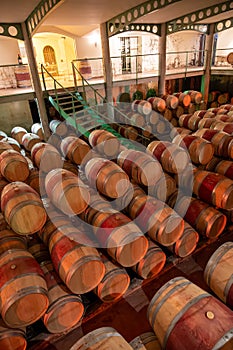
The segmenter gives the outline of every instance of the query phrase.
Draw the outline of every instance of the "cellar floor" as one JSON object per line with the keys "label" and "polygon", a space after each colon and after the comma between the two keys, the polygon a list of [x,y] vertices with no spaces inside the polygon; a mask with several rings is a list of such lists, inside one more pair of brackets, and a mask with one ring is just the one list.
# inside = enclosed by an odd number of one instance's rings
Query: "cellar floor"
{"label": "cellar floor", "polygon": [[211,293],[203,278],[203,273],[206,265],[210,257],[219,246],[228,241],[233,241],[233,226],[230,226],[214,241],[201,240],[193,254],[183,259],[171,255],[167,259],[166,265],[157,277],[151,279],[145,280],[133,278],[129,289],[121,299],[113,303],[105,304],[98,302],[91,303],[89,299],[86,304],[86,311],[82,322],[70,331],[62,334],[53,335],[46,333],[43,328],[38,327],[35,332],[35,324],[29,332],[28,349],[33,350],[68,350],[80,337],[97,328],[109,326],[115,328],[128,342],[140,334],[152,330],[147,320],[147,309],[150,301],[158,289],[168,281],[174,277],[183,276],[207,291]]}

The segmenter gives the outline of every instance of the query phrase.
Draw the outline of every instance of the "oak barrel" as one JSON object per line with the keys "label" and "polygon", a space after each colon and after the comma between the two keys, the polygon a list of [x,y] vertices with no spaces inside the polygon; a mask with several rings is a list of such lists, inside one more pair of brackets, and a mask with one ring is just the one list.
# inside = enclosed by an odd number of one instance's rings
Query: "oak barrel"
{"label": "oak barrel", "polygon": [[24,156],[18,152],[14,150],[6,150],[0,154],[0,169],[1,173],[9,182],[18,181],[25,181],[29,175],[29,168],[28,163]]}
{"label": "oak barrel", "polygon": [[[206,237],[210,238],[215,238],[219,236],[223,231],[226,225],[226,217],[219,211],[213,207],[204,202],[199,199],[191,197],[185,196],[180,196],[176,201],[175,205],[175,209],[179,215],[181,215],[191,226],[197,230],[197,232]],[[169,205],[174,206],[170,202]]]}
{"label": "oak barrel", "polygon": [[31,157],[33,162],[36,166],[41,172],[47,173],[52,170],[57,168],[61,168],[63,163],[61,156],[57,149],[53,146],[47,143],[41,142],[39,142],[32,147],[31,152]]}
{"label": "oak barrel", "polygon": [[27,135],[27,130],[25,128],[18,126],[14,127],[13,128],[11,131],[11,135],[20,145],[24,144],[22,142],[22,138],[26,133]]}
{"label": "oak barrel", "polygon": [[153,332],[148,332],[141,334],[135,338],[129,343],[132,347],[135,350],[162,350],[161,346],[157,337]]}
{"label": "oak barrel", "polygon": [[84,306],[82,300],[80,296],[71,292],[63,283],[54,269],[51,261],[46,261],[40,264],[43,271],[47,285],[48,291],[49,304],[48,308],[42,318],[43,322],[47,329],[51,333],[59,333],[64,332],[70,329],[78,323],[81,319],[83,315],[84,311]]}
{"label": "oak barrel", "polygon": [[171,208],[164,203],[165,202],[160,201],[155,198],[143,194],[137,196],[133,198],[128,207],[128,211],[131,218],[140,227],[143,232],[147,232],[150,237],[155,241],[165,246],[168,246],[176,242],[182,234],[184,226],[184,222],[180,216]]}
{"label": "oak barrel", "polygon": [[41,140],[39,136],[33,133],[27,133],[23,135],[22,140],[22,144],[26,150],[30,152],[33,146],[38,143],[42,141]]}
{"label": "oak barrel", "polygon": [[199,234],[195,231],[191,225],[189,225],[185,220],[184,226],[184,230],[181,236],[172,246],[168,247],[167,248],[175,254],[180,257],[185,257],[191,254],[196,248],[197,244],[199,240]]}
{"label": "oak barrel", "polygon": [[69,171],[64,169],[59,168],[50,171],[46,176],[45,181],[45,186],[48,197],[49,197],[54,205],[64,213],[70,215],[75,215],[80,213],[85,210],[88,204],[90,197],[89,190],[80,179],[80,178],[73,173]]}
{"label": "oak barrel", "polygon": [[109,260],[106,255],[101,254],[101,258],[105,266],[105,273],[103,278],[96,288],[94,290],[95,294],[104,302],[112,302],[119,299],[124,295],[128,288],[130,283],[130,278],[126,270],[114,262]]}
{"label": "oak barrel", "polygon": [[119,154],[117,159],[117,163],[128,175],[131,179],[140,184],[148,186],[153,185],[157,182],[162,174],[162,170],[161,166],[158,161],[151,156],[140,151],[132,150],[124,150]]}
{"label": "oak barrel", "polygon": [[147,315],[150,323],[161,344],[163,349],[170,350],[180,350],[189,348],[193,350],[208,350],[231,349],[233,344],[233,312],[218,300],[187,279],[182,277],[176,277],[168,282],[156,292],[149,305]]}
{"label": "oak barrel", "polygon": [[150,153],[161,163],[164,170],[170,173],[174,173],[176,174],[181,172],[185,170],[189,163],[190,159],[188,153],[182,148],[177,145],[167,141],[152,141],[147,147],[147,152]]}
{"label": "oak barrel", "polygon": [[194,173],[194,183],[193,190],[194,194],[198,196],[202,200],[219,208],[226,209],[231,209],[233,206],[233,180],[228,178],[223,175],[202,170],[199,170]]}
{"label": "oak barrel", "polygon": [[233,242],[226,242],[219,247],[212,255],[209,260],[205,268],[204,275],[205,280],[208,285],[215,294],[226,304],[233,309]]}
{"label": "oak barrel", "polygon": [[116,198],[124,195],[128,188],[130,184],[128,175],[120,167],[120,166],[109,160],[102,158],[97,157],[88,161],[85,167],[85,174],[88,180],[91,187],[97,188],[99,192],[111,198]]}
{"label": "oak barrel", "polygon": [[49,126],[50,130],[57,135],[60,136],[64,137],[65,136],[68,134],[68,127],[66,123],[67,122],[62,122],[58,120],[52,120],[51,122],[50,120]]}
{"label": "oak barrel", "polygon": [[15,151],[20,152],[21,152],[21,148],[20,145],[17,140],[11,137],[6,137],[2,139],[3,142],[7,142]]}
{"label": "oak barrel", "polygon": [[31,127],[31,132],[39,136],[41,140],[44,140],[44,133],[43,128],[41,123],[34,123]]}
{"label": "oak barrel", "polygon": [[163,268],[165,264],[166,260],[166,255],[159,246],[155,244],[152,240],[149,239],[149,244],[148,249],[144,257],[135,265],[131,267],[137,274],[138,275],[144,279],[148,279],[153,277],[159,274]]}
{"label": "oak barrel", "polygon": [[0,255],[9,250],[16,249],[27,249],[27,241],[25,237],[17,234],[13,231],[9,229],[6,228],[0,231]]}
{"label": "oak barrel", "polygon": [[118,152],[120,145],[119,139],[111,133],[105,130],[104,130],[98,129],[100,130],[95,130],[91,132],[88,138],[90,144],[94,149],[95,151],[108,157],[115,157],[118,153]]}
{"label": "oak barrel", "polygon": [[1,198],[1,209],[4,215],[7,222],[10,226],[12,230],[19,234],[24,235],[32,234],[40,230],[44,225],[47,219],[47,215],[40,197],[36,191],[33,188],[26,184],[21,182],[12,182],[5,186],[2,191]]}
{"label": "oak barrel", "polygon": [[160,112],[164,112],[166,108],[166,104],[165,100],[159,97],[151,97],[146,100],[149,101],[151,103],[152,107],[153,110],[156,111]]}
{"label": "oak barrel", "polygon": [[47,287],[43,272],[39,265],[30,253],[23,249],[15,249],[7,251],[0,256],[0,265],[1,281],[0,285],[1,291],[0,295],[1,307],[1,314],[4,321],[8,326],[15,328],[20,327],[24,327],[33,323],[43,316],[47,309],[49,302],[47,294]]}
{"label": "oak barrel", "polygon": [[188,150],[191,159],[193,163],[205,165],[206,164],[211,160],[214,154],[214,146],[209,142],[205,140],[200,137],[193,135],[179,135],[174,138],[172,142],[183,148]]}
{"label": "oak barrel", "polygon": [[63,156],[68,158],[69,160],[78,165],[80,165],[85,159],[87,162],[87,156],[89,152],[91,149],[89,145],[84,141],[77,137],[73,136],[66,136],[62,141],[60,146]]}
{"label": "oak barrel", "polygon": [[122,336],[114,329],[110,327],[102,327],[90,332],[78,340],[70,349],[71,350],[95,350],[100,349],[105,350],[120,350],[118,349],[125,350],[132,350],[132,348]]}
{"label": "oak barrel", "polygon": [[24,329],[11,328],[6,325],[1,318],[0,323],[0,349],[5,350],[26,350],[27,345],[26,334],[26,330]]}

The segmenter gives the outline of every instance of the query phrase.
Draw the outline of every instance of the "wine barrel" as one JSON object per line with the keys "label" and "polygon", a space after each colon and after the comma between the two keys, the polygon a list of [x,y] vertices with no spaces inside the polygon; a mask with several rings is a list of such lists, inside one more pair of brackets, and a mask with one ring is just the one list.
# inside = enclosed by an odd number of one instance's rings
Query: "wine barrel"
{"label": "wine barrel", "polygon": [[[181,196],[183,197],[176,198],[175,207],[176,212],[181,216],[194,228],[196,229],[198,233],[202,235],[211,239],[219,236],[223,231],[226,225],[226,217],[222,213],[206,203],[196,198],[185,196]],[[173,208],[173,203],[169,202],[169,203]]]}
{"label": "wine barrel", "polygon": [[17,234],[13,231],[7,228],[3,228],[5,229],[1,229],[0,234],[0,255],[9,250],[16,249],[27,249],[27,242],[26,238]]}
{"label": "wine barrel", "polygon": [[75,215],[80,213],[85,210],[88,204],[90,197],[89,190],[79,178],[79,177],[71,172],[64,169],[59,168],[50,171],[46,176],[45,181],[45,186],[46,192],[48,196],[51,200],[54,205],[64,213],[70,215]]}
{"label": "wine barrel", "polygon": [[164,112],[163,111],[163,116],[165,120],[170,121],[171,121],[173,117],[172,110],[171,110],[167,108],[166,108]]}
{"label": "wine barrel", "polygon": [[136,141],[139,135],[138,131],[135,127],[127,125],[123,125],[125,126],[119,126],[118,129],[119,134],[128,139]]}
{"label": "wine barrel", "polygon": [[141,334],[135,338],[129,343],[134,350],[162,350],[161,346],[157,337],[153,332],[147,332],[142,334]]}
{"label": "wine barrel", "polygon": [[232,278],[233,264],[233,242],[226,242],[219,247],[212,255],[209,260],[205,268],[204,274],[204,278],[207,284],[216,295],[225,303],[231,308],[233,309],[233,282]]}
{"label": "wine barrel", "polygon": [[180,216],[171,208],[167,206],[164,202],[158,200],[152,197],[143,194],[135,197],[130,203],[128,207],[128,211],[129,215],[135,222],[140,228],[143,232],[147,232],[150,237],[155,241],[165,246],[168,246],[176,242],[182,234],[184,227],[184,222]]}
{"label": "wine barrel", "polygon": [[160,179],[154,186],[150,186],[148,189],[148,194],[155,197],[160,200],[164,202],[166,202],[169,197],[175,192],[177,188],[175,179],[166,173],[164,173],[163,176],[162,175]]}
{"label": "wine barrel", "polygon": [[41,140],[44,140],[44,133],[43,128],[41,123],[34,123],[31,127],[31,132],[35,134],[40,137]]}
{"label": "wine barrel", "polygon": [[[185,113],[185,111],[184,107],[183,107],[179,105],[178,105],[176,109],[174,110],[173,111],[173,117],[178,118]],[[187,94],[186,96],[188,96]]]}
{"label": "wine barrel", "polygon": [[[141,115],[143,114],[131,112],[127,114],[127,118],[125,118],[125,119],[121,121],[126,124],[128,123],[131,125],[141,128],[145,123],[145,116]],[[129,122],[130,119],[130,123]]]}
{"label": "wine barrel", "polygon": [[68,225],[71,223],[69,218],[62,213],[58,213],[57,211],[54,217],[53,214],[50,210],[48,213],[48,215],[50,219],[47,220],[43,228],[37,233],[41,240],[45,243],[46,247],[48,246],[50,238],[53,232],[63,226]]}
{"label": "wine barrel", "polygon": [[64,160],[63,165],[63,167],[62,168],[66,170],[70,171],[76,175],[78,176],[79,174],[79,170],[77,166],[70,161],[69,160]]}
{"label": "wine barrel", "polygon": [[49,249],[54,268],[59,275],[61,279],[72,292],[76,294],[81,294],[86,293],[94,289],[100,282],[104,276],[105,268],[97,249],[92,247],[93,242],[89,239],[84,230],[81,230],[70,224],[69,225],[61,226],[52,233],[49,240]]}
{"label": "wine barrel", "polygon": [[15,151],[20,152],[21,152],[21,148],[20,145],[17,140],[11,137],[6,137],[2,139],[3,142],[7,142]]}
{"label": "wine barrel", "polygon": [[233,181],[224,176],[220,174],[210,172],[202,170],[194,172],[194,180],[193,193],[199,197],[202,200],[219,208],[226,209],[231,209],[233,206]]}
{"label": "wine barrel", "polygon": [[27,344],[26,335],[26,331],[25,329],[11,328],[6,325],[1,318],[0,323],[0,348],[3,350],[26,350]]}
{"label": "wine barrel", "polygon": [[197,232],[186,222],[184,224],[184,230],[180,238],[171,246],[167,247],[169,250],[178,256],[182,258],[183,258],[191,254],[196,248],[197,244],[199,240],[199,236]]}
{"label": "wine barrel", "polygon": [[193,131],[195,131],[199,128],[199,124],[202,119],[202,118],[197,115],[191,114],[184,114],[179,117],[179,125],[182,127],[189,129]]}
{"label": "wine barrel", "polygon": [[96,288],[94,290],[95,294],[104,302],[107,303],[117,300],[123,296],[127,290],[129,286],[130,282],[130,278],[125,269],[115,263],[111,261],[105,256],[102,253],[101,258],[105,267],[105,273],[103,278]]}
{"label": "wine barrel", "polygon": [[227,123],[221,122],[217,122],[214,127],[214,129],[222,131],[230,135],[233,135],[233,123]]}
{"label": "wine barrel", "polygon": [[47,309],[49,303],[47,295],[47,288],[43,272],[39,265],[30,253],[23,249],[11,249],[0,255],[0,272],[2,277],[0,285],[1,291],[0,297],[1,305],[1,314],[4,321],[8,326],[15,328],[19,327],[24,327],[33,323],[43,316],[43,315]]}
{"label": "wine barrel", "polygon": [[166,108],[166,103],[164,99],[157,97],[151,97],[146,100],[149,101],[151,103],[152,107],[153,110],[159,112],[164,112]]}
{"label": "wine barrel", "polygon": [[215,167],[214,171],[227,177],[233,180],[233,162],[231,161],[224,160],[218,159],[218,162]]}
{"label": "wine barrel", "polygon": [[192,135],[179,135],[174,138],[172,142],[185,149],[187,149],[191,159],[193,163],[205,165],[205,164],[209,163],[212,158],[214,154],[214,146],[209,142],[205,140],[200,137]]}
{"label": "wine barrel", "polygon": [[151,156],[140,151],[132,150],[123,150],[118,156],[117,160],[117,164],[127,173],[130,178],[137,183],[142,185],[149,186],[154,185],[158,181],[162,174],[162,170],[161,166],[158,161]]}
{"label": "wine barrel", "polygon": [[27,249],[33,256],[39,264],[40,264],[45,261],[49,261],[50,259],[50,257],[49,252],[47,247],[41,240],[38,236],[39,235],[35,235],[31,236],[28,236],[27,239]]}
{"label": "wine barrel", "polygon": [[148,241],[141,231],[137,225],[124,214],[113,209],[109,209],[106,211],[96,210],[95,214],[92,218],[91,224],[92,224],[94,233],[98,240],[101,247],[106,248],[109,255],[123,267],[129,267],[134,265],[143,258],[148,248]]}
{"label": "wine barrel", "polygon": [[167,141],[152,141],[147,147],[147,152],[153,154],[154,157],[161,163],[164,170],[170,173],[174,173],[175,174],[179,173],[185,170],[189,163],[189,157],[186,151],[182,148],[177,145]]}
{"label": "wine barrel", "polygon": [[202,96],[203,97],[201,92],[193,90],[187,90],[189,91],[185,91],[184,93],[189,95],[191,98],[191,102],[196,104],[200,104],[202,100]]}
{"label": "wine barrel", "polygon": [[57,149],[53,146],[49,144],[41,142],[39,142],[32,147],[31,152],[31,157],[33,162],[40,171],[40,172],[47,173],[52,170],[61,167],[63,163],[61,156]]}
{"label": "wine barrel", "polygon": [[177,92],[179,93],[174,93],[173,95],[178,98],[179,103],[181,106],[188,107],[190,105],[191,101],[191,96],[182,92]]}
{"label": "wine barrel", "polygon": [[26,150],[30,152],[33,146],[36,144],[41,142],[41,140],[39,136],[33,133],[27,133],[23,135],[22,140],[22,144]]}
{"label": "wine barrel", "polygon": [[89,145],[84,141],[74,136],[66,136],[62,141],[60,146],[63,156],[68,158],[69,160],[78,165],[80,165],[85,159],[85,163],[89,158],[90,160],[90,157],[88,157],[88,153],[91,149]]}
{"label": "wine barrel", "polygon": [[167,94],[168,95],[162,95],[161,98],[165,101],[166,105],[167,108],[176,109],[179,103],[179,99],[174,95],[171,95]]}
{"label": "wine barrel", "polygon": [[233,344],[233,334],[232,330],[233,318],[233,312],[217,299],[188,280],[182,277],[176,277],[168,282],[158,290],[149,304],[147,316],[150,323],[161,344],[163,349],[176,350],[184,349],[184,344],[188,345],[191,350],[231,349]]}
{"label": "wine barrel", "polygon": [[53,146],[59,151],[60,151],[60,147],[62,139],[63,138],[55,133],[54,133],[49,137],[49,141],[48,139],[47,143]]}
{"label": "wine barrel", "polygon": [[51,122],[50,120],[49,126],[50,130],[57,135],[63,137],[67,135],[69,130],[68,131],[68,127],[66,123],[67,122],[62,122],[58,120],[52,120]]}
{"label": "wine barrel", "polygon": [[6,150],[0,154],[0,169],[1,173],[9,182],[18,181],[25,181],[29,175],[29,167],[27,161],[24,156],[20,154],[20,153],[14,150]]}
{"label": "wine barrel", "polygon": [[154,241],[149,240],[149,244],[148,249],[144,257],[135,265],[131,267],[134,272],[138,275],[144,279],[148,279],[153,277],[159,274],[162,270],[165,264],[166,260],[166,255],[159,246],[154,243],[152,242]]}
{"label": "wine barrel", "polygon": [[47,285],[48,290],[49,304],[48,308],[42,318],[44,324],[47,329],[50,333],[59,333],[64,332],[70,329],[76,325],[81,319],[83,315],[84,311],[84,306],[81,297],[70,292],[70,291],[62,282],[55,270],[53,266],[51,261],[46,261],[41,264],[41,268],[44,274]]}
{"label": "wine barrel", "polygon": [[95,130],[91,132],[88,138],[90,144],[94,149],[95,151],[108,157],[115,157],[118,153],[120,145],[119,139],[111,133],[105,130],[98,129],[100,130]]}
{"label": "wine barrel", "polygon": [[203,128],[203,129],[196,131],[194,135],[201,137],[206,140],[211,142],[214,147],[214,154],[217,156],[222,156],[224,157],[233,159],[233,140],[232,136],[228,135],[225,133],[221,131],[209,129],[207,128]]}
{"label": "wine barrel", "polygon": [[0,140],[2,140],[8,137],[8,136],[4,131],[0,130]]}
{"label": "wine barrel", "polygon": [[120,166],[116,164],[109,160],[97,157],[88,161],[85,167],[85,174],[88,180],[91,187],[97,188],[99,192],[111,198],[116,198],[121,196],[125,194],[130,184],[128,176],[120,167]]}
{"label": "wine barrel", "polygon": [[124,350],[132,350],[132,348],[127,342],[114,328],[108,327],[102,327],[90,332],[78,340],[70,349],[71,350],[94,350],[98,349],[119,350],[119,349]]}
{"label": "wine barrel", "polygon": [[1,198],[1,209],[4,215],[7,222],[10,226],[12,230],[19,234],[24,235],[32,234],[40,230],[44,225],[47,219],[47,215],[42,202],[39,195],[33,188],[26,184],[21,182],[12,182],[5,186],[2,191]]}
{"label": "wine barrel", "polygon": [[217,120],[216,122],[215,118],[209,117],[208,118],[204,118],[199,121],[198,124],[198,129],[209,128],[207,129],[212,128],[210,129],[214,128],[215,124],[216,126]]}
{"label": "wine barrel", "polygon": [[152,106],[150,102],[146,100],[134,100],[132,103],[131,107],[132,111],[143,115],[148,115],[150,114],[152,110]]}
{"label": "wine barrel", "polygon": [[152,136],[153,136],[152,133],[152,126],[148,123],[146,123],[142,129],[141,132],[144,137],[149,138]]}
{"label": "wine barrel", "polygon": [[22,137],[26,134],[27,134],[27,130],[25,128],[18,126],[14,127],[11,131],[11,134],[12,138],[16,139],[17,142],[21,145],[23,145],[22,141]]}

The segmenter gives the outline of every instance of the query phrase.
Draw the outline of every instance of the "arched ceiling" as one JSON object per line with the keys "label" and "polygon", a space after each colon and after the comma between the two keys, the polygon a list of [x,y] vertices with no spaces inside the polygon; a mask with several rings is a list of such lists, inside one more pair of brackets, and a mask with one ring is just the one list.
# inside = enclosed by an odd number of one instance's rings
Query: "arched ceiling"
{"label": "arched ceiling", "polygon": [[[106,22],[117,15],[145,2],[141,0],[84,0],[64,0],[55,10],[48,14],[40,26],[36,31],[43,31],[44,29],[53,28],[59,31],[64,31],[72,36],[81,36],[86,34],[92,30],[98,27],[100,23]],[[187,0],[180,0],[175,3],[155,11],[142,17],[138,18],[136,22],[143,23],[157,23],[169,22],[184,15],[205,7],[226,2],[223,0],[197,0],[193,1]],[[13,0],[7,1],[5,0],[1,2],[0,23],[19,23],[24,22],[34,9],[40,2],[40,0]],[[233,14],[233,11],[224,12],[199,22],[210,23],[225,19],[232,18]]]}

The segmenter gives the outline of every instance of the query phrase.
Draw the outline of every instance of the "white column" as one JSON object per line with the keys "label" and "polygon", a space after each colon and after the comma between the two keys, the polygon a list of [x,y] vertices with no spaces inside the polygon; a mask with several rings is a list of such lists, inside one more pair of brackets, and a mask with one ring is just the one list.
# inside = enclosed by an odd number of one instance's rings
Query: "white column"
{"label": "white column", "polygon": [[206,104],[208,101],[209,89],[211,74],[211,65],[213,49],[214,35],[214,29],[215,25],[213,22],[209,27],[209,34],[206,38],[206,43],[205,47],[206,51],[206,58],[205,65],[206,63],[203,79],[202,89],[203,99]]}
{"label": "white column", "polygon": [[25,23],[22,23],[22,29],[24,40],[26,50],[29,64],[35,92],[38,104],[39,114],[41,122],[43,127],[45,138],[45,140],[48,140],[51,134],[49,129],[47,113],[43,94],[40,81],[36,62],[34,54],[32,41],[31,38],[29,38],[27,30],[26,25]]}
{"label": "white column", "polygon": [[166,23],[162,23],[161,26],[161,36],[159,39],[159,79],[158,92],[159,96],[165,94],[165,87],[166,67]]}
{"label": "white column", "polygon": [[113,85],[112,80],[112,67],[110,55],[109,40],[107,33],[107,24],[103,22],[100,26],[101,39],[102,49],[103,65],[103,69],[105,85],[106,96],[107,102],[108,102],[112,103],[113,99],[112,94],[112,89]]}

